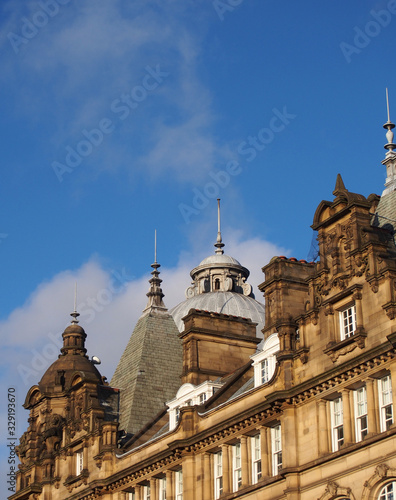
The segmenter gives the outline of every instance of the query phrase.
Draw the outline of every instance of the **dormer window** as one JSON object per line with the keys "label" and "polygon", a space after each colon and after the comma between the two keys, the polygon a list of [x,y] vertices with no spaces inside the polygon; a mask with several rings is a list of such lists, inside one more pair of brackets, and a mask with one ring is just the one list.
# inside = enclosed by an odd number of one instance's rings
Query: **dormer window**
{"label": "dormer window", "polygon": [[197,386],[190,383],[183,384],[179,389],[176,395],[176,398],[168,402],[167,403],[170,420],[169,421],[170,430],[174,429],[179,421],[181,408],[189,406],[200,405],[202,404],[214,394],[214,392],[220,388],[223,384],[207,381]]}
{"label": "dormer window", "polygon": [[254,374],[254,383],[255,387],[268,383],[274,374],[276,366],[276,354],[279,350],[279,341],[277,333],[274,333],[263,342],[262,350],[258,350],[251,358],[253,360]]}

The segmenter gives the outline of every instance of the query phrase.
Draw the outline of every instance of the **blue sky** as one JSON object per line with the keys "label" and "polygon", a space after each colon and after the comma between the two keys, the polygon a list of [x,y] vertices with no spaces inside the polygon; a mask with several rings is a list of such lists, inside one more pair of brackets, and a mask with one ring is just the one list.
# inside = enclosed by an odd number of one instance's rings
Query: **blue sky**
{"label": "blue sky", "polygon": [[[109,378],[146,301],[155,228],[158,232],[158,257],[167,307],[183,300],[191,269],[212,252],[216,236],[216,197],[222,200],[222,231],[226,251],[251,270],[251,283],[256,286],[262,279],[261,267],[275,254],[307,259],[311,250],[313,214],[321,199],[331,199],[337,173],[341,173],[348,190],[366,195],[382,192],[386,172],[383,166],[385,135],[382,125],[386,120],[385,87],[389,87],[391,114],[396,116],[395,55],[396,0],[303,1],[247,0],[112,0],[54,0],[30,1],[15,0],[0,2],[0,133],[2,146],[0,239],[1,295],[0,315],[2,395],[8,387],[15,387],[18,405],[56,356],[60,336],[73,308],[74,282],[78,282],[78,303],[82,326],[87,330],[89,354],[102,358],[101,372]],[[18,411],[19,433],[26,427],[27,411]],[[0,455],[4,472],[6,450],[2,440]],[[0,421],[2,437],[6,431],[4,413]]]}

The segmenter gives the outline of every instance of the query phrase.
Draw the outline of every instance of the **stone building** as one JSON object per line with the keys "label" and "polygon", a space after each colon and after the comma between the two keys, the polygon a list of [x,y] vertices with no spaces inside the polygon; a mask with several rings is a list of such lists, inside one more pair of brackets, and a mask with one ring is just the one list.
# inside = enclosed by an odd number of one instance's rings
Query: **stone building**
{"label": "stone building", "polygon": [[[394,238],[396,175],[396,156],[391,123],[388,118],[385,164],[388,173],[383,196],[365,196],[348,191],[338,175],[332,201],[322,201],[315,212],[312,227],[318,233],[319,254],[317,262],[275,256],[263,269],[265,279],[259,287],[265,298],[265,320],[260,333],[253,318],[195,307],[183,311],[183,326],[180,333],[163,303],[157,263],[150,281],[149,303],[137,325],[109,387],[84,351],[85,332],[77,323],[77,312],[63,334],[62,354],[27,395],[25,406],[30,412],[28,429],[17,448],[21,463],[14,500],[94,500],[209,500],[237,498],[279,500],[390,500],[396,498],[396,431],[394,410],[396,393],[396,250]],[[192,271],[193,285],[188,299],[206,301],[205,293],[237,293],[249,298],[245,268],[222,252],[221,234],[216,244],[217,253]],[[165,398],[157,397],[158,366],[145,365],[144,343],[147,338],[170,353],[174,366],[162,370]],[[219,304],[214,295],[207,304]]]}

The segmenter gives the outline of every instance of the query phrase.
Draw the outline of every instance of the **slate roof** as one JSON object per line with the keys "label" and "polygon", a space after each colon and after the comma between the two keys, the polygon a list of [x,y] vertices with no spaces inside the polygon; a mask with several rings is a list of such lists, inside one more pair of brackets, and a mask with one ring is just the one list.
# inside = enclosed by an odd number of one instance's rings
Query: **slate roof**
{"label": "slate roof", "polygon": [[376,227],[381,227],[388,230],[393,234],[395,233],[396,217],[396,191],[393,191],[386,194],[383,194],[380,199],[374,218],[371,224]]}
{"label": "slate roof", "polygon": [[111,381],[111,386],[120,389],[120,413],[119,417],[120,427],[129,434],[135,434],[163,408],[166,402],[174,397],[180,385],[180,379],[182,368],[182,349],[176,325],[171,315],[167,312],[159,312],[153,309],[141,316],[138,321],[121,358]]}

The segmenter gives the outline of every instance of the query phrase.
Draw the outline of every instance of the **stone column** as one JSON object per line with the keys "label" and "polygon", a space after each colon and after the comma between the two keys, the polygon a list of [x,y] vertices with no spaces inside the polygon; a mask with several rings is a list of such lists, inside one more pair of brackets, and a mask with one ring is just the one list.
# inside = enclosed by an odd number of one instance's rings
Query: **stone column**
{"label": "stone column", "polygon": [[352,423],[351,418],[352,418],[350,406],[350,392],[347,388],[342,390],[343,418],[344,440],[344,444],[349,444],[353,442],[352,431]]}
{"label": "stone column", "polygon": [[241,461],[242,483],[242,487],[246,486],[250,483],[249,472],[249,468],[248,445],[248,437],[246,436],[241,436],[240,440],[241,448]]}
{"label": "stone column", "polygon": [[231,464],[230,466],[229,449],[229,445],[225,444],[224,444],[220,447],[222,448],[223,478],[223,494],[227,494],[231,492],[230,483],[230,479],[231,475],[230,472]]}
{"label": "stone column", "polygon": [[143,487],[140,485],[136,485],[135,488],[135,500],[143,500]]}
{"label": "stone column", "polygon": [[318,400],[317,403],[318,427],[317,438],[318,436],[318,450],[320,456],[327,454],[329,451],[329,432],[327,422],[327,401],[323,400]]}
{"label": "stone column", "polygon": [[296,411],[294,407],[289,407],[284,409],[283,416],[281,420],[281,429],[282,451],[282,468],[294,467],[298,465],[297,452],[297,440],[296,417]]}
{"label": "stone column", "polygon": [[166,499],[169,500],[173,500],[174,498],[173,478],[173,474],[172,471],[166,471]]}
{"label": "stone column", "polygon": [[203,489],[203,500],[211,500],[213,496],[214,485],[213,484],[211,470],[211,454],[205,452],[203,457],[204,463],[204,471],[203,484],[204,482]]}
{"label": "stone column", "polygon": [[269,436],[269,429],[266,427],[260,427],[261,450],[261,456],[262,476],[263,478],[267,477],[271,475],[270,468],[271,461],[270,459],[271,453],[269,443],[270,443]]}
{"label": "stone column", "polygon": [[368,430],[368,435],[377,434],[379,430],[376,408],[379,406],[376,405],[375,390],[374,385],[376,381],[369,378],[365,380],[366,384],[367,400],[367,408]]}
{"label": "stone column", "polygon": [[155,478],[150,478],[150,498],[154,500],[158,500],[158,490],[157,486],[158,484],[158,480]]}

